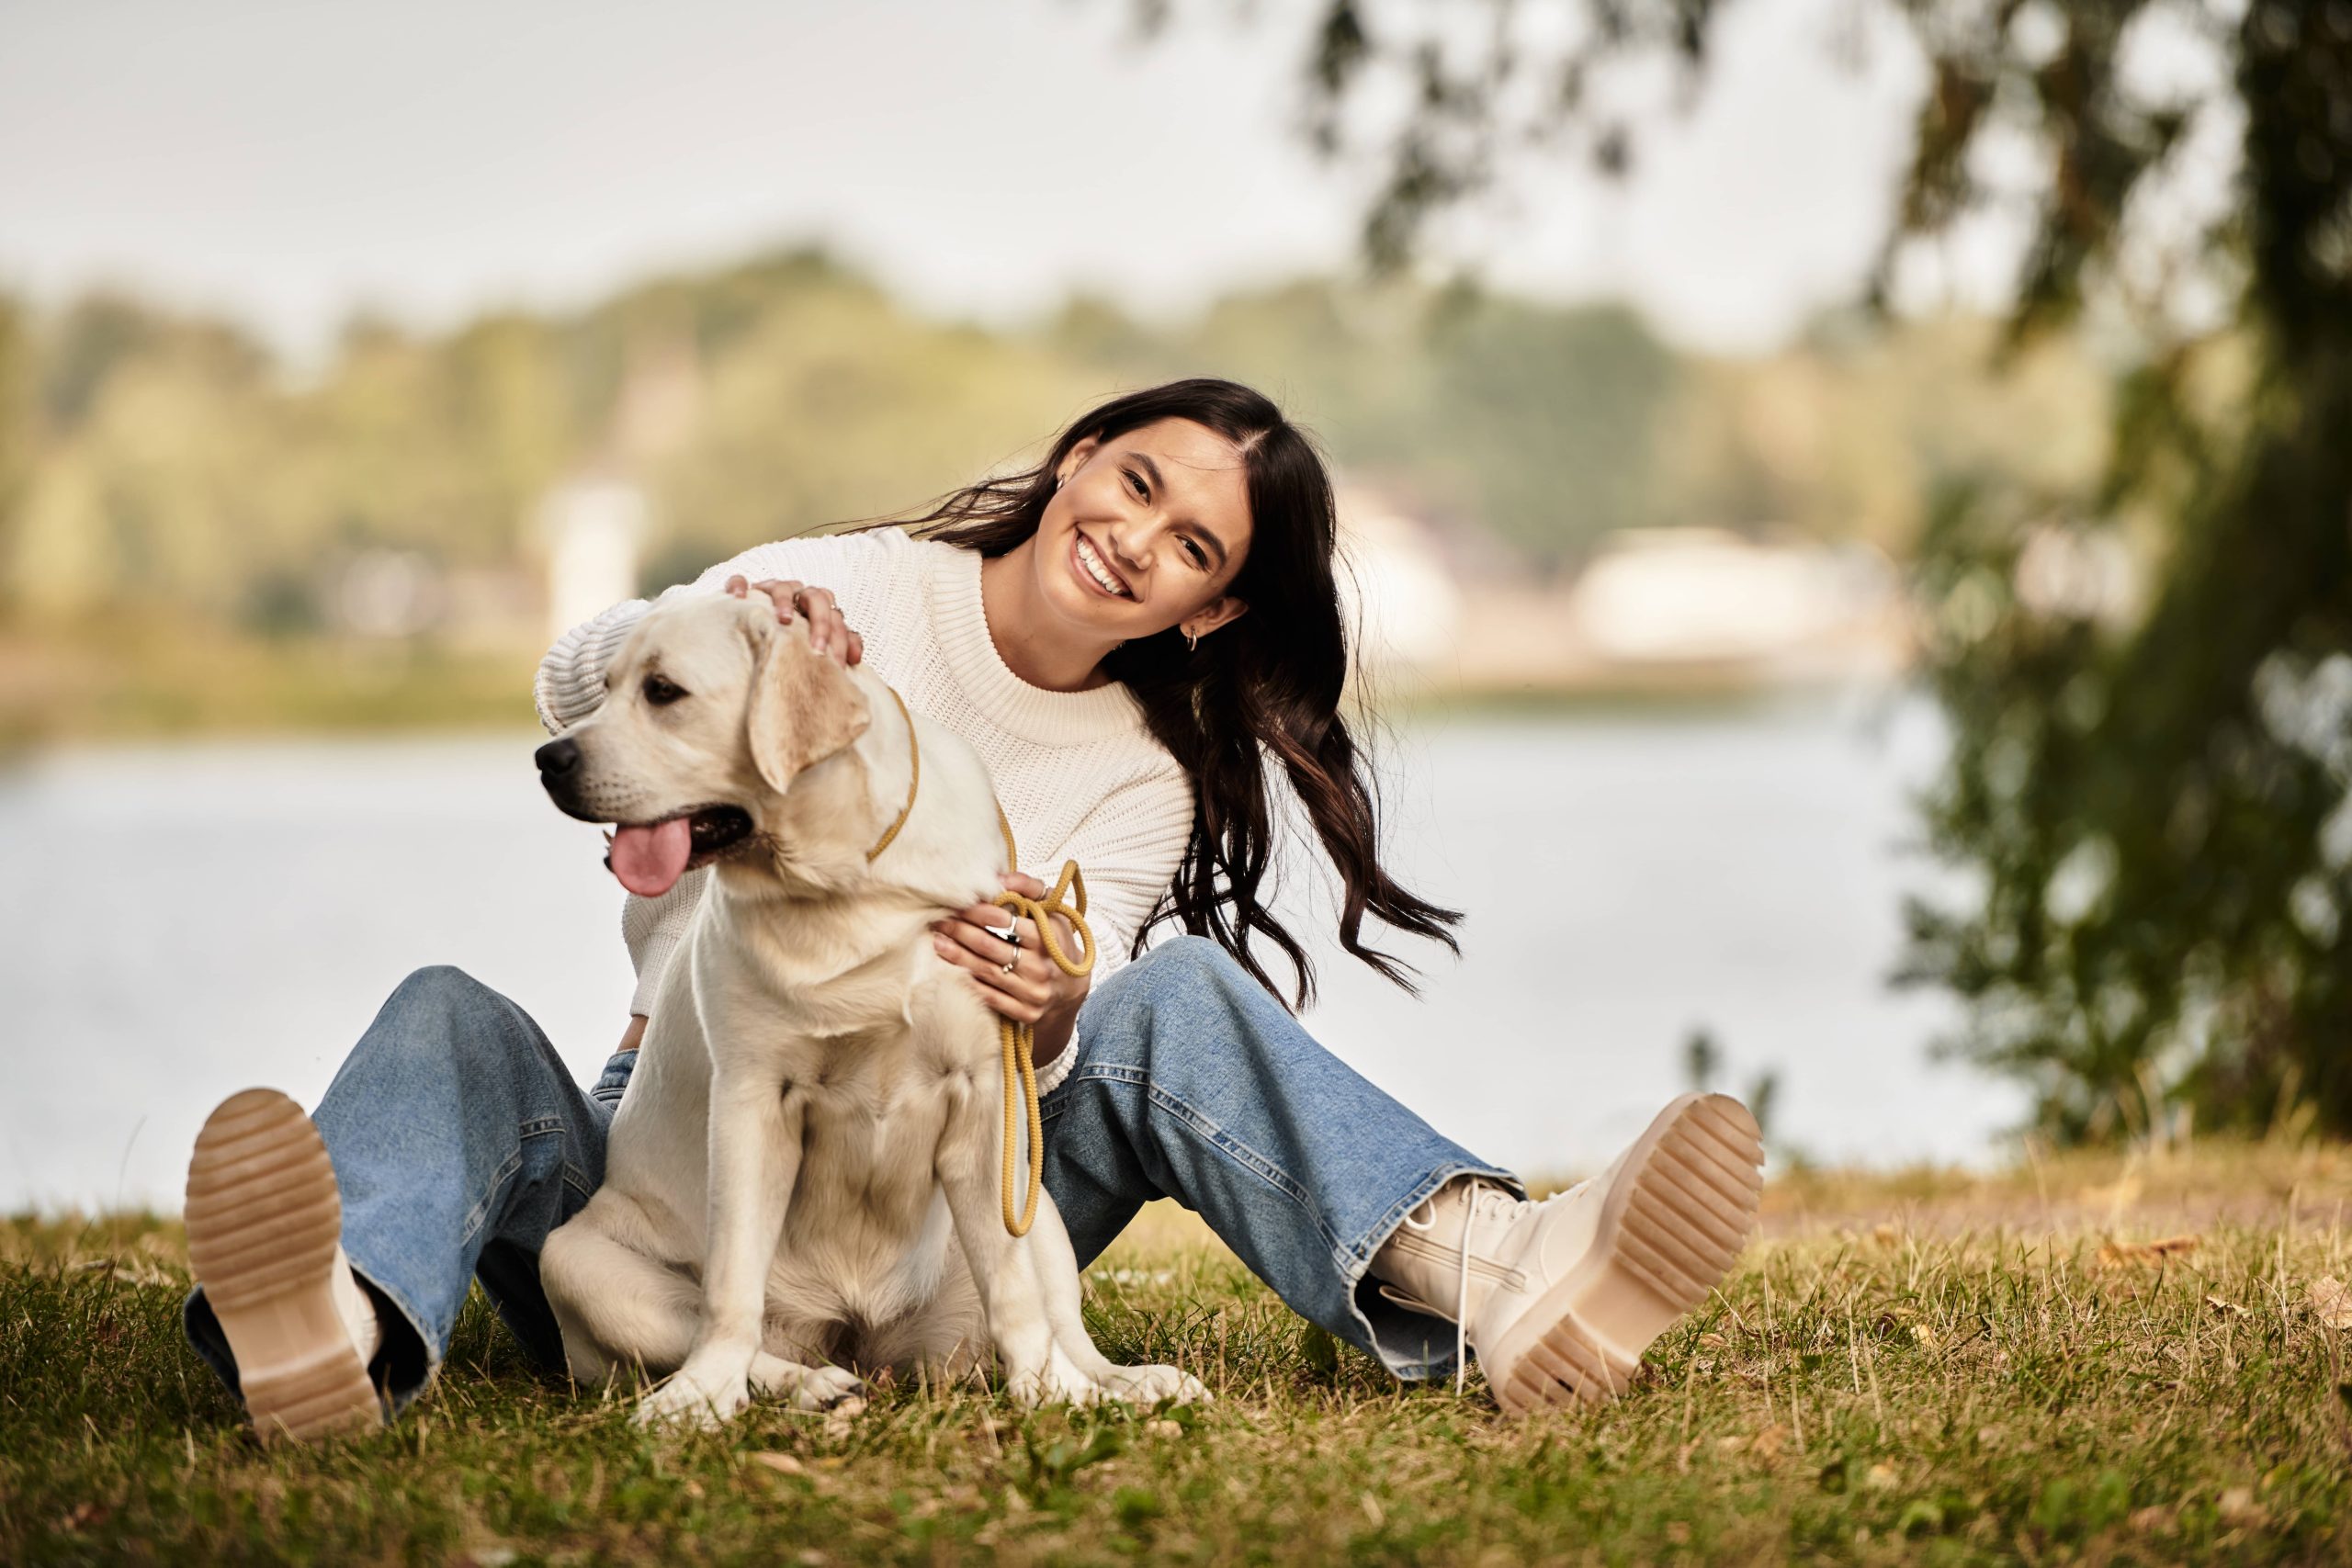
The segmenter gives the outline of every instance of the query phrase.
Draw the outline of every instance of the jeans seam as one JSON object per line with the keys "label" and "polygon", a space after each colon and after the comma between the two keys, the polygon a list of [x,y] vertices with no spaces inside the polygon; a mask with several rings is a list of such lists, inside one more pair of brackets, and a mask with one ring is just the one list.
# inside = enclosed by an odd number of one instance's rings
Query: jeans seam
{"label": "jeans seam", "polygon": [[1080,1081],[1091,1080],[1150,1086],[1149,1075],[1146,1070],[1114,1064],[1078,1066],[1041,1101],[1041,1120],[1047,1122],[1057,1119],[1067,1111],[1069,1103],[1068,1092]]}
{"label": "jeans seam", "polygon": [[482,1196],[469,1212],[464,1224],[462,1241],[469,1246],[485,1223],[498,1194],[521,1168],[522,1154],[519,1148],[509,1156],[491,1179]]}

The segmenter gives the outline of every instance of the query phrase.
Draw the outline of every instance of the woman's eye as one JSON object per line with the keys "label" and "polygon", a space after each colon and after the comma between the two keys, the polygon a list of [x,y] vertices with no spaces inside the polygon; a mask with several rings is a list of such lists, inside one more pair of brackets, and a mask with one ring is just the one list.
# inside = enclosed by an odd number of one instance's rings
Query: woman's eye
{"label": "woman's eye", "polygon": [[657,706],[665,706],[687,695],[685,690],[661,675],[649,675],[642,683],[641,693],[647,702]]}
{"label": "woman's eye", "polygon": [[1134,469],[1128,469],[1125,473],[1130,488],[1139,500],[1148,500],[1148,490],[1147,484]]}
{"label": "woman's eye", "polygon": [[1207,564],[1207,558],[1205,553],[1197,542],[1188,537],[1181,542],[1195,566],[1205,568]]}

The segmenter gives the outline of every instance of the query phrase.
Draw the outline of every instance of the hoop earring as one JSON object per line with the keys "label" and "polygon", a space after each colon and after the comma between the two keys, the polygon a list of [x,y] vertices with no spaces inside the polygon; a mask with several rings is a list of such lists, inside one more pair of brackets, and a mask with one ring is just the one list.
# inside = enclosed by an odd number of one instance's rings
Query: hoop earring
{"label": "hoop earring", "polygon": [[1198,638],[1197,635],[1188,633],[1186,637],[1189,651],[1197,652]]}

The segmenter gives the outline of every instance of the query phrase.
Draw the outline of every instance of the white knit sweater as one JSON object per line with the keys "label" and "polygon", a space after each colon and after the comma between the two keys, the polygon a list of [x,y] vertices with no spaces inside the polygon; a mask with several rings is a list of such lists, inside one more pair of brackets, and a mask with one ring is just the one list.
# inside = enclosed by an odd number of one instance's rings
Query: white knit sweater
{"label": "white knit sweater", "polygon": [[[1070,694],[1046,691],[1021,682],[999,657],[985,619],[978,553],[882,530],[759,546],[662,594],[718,591],[729,576],[794,580],[829,589],[865,643],[865,661],[917,708],[965,738],[989,767],[1027,871],[1051,884],[1066,859],[1079,861],[1090,896],[1089,920],[1102,951],[1092,978],[1097,986],[1125,959],[1137,928],[1174,877],[1191,831],[1194,801],[1190,778],[1146,728],[1142,709],[1123,684]],[[639,599],[619,604],[561,637],[541,663],[534,689],[538,716],[550,733],[560,733],[594,711],[604,700],[605,666],[650,604]],[[646,1013],[709,874],[692,872],[659,900],[626,897],[622,929],[639,976],[631,1011]],[[1038,1074],[1041,1091],[1062,1081],[1077,1054],[1074,1042]]]}

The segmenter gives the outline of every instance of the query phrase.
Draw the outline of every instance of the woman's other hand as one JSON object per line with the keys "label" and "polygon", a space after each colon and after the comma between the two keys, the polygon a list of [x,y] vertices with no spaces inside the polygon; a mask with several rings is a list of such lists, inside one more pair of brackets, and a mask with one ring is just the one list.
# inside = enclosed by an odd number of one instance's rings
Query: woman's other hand
{"label": "woman's other hand", "polygon": [[[1038,1026],[1035,1058],[1040,1064],[1058,1054],[1090,990],[1091,975],[1069,976],[1048,956],[1034,922],[991,904],[970,906],[933,925],[934,948],[944,959],[968,973],[978,984],[983,1002],[1000,1015]],[[1033,899],[1043,899],[1049,890],[1045,883],[1017,872],[1004,878],[1005,888]],[[1063,953],[1076,960],[1080,947],[1068,921],[1056,918],[1055,933]],[[1001,936],[1010,921],[1019,935],[1017,944]]]}
{"label": "woman's other hand", "polygon": [[848,626],[831,591],[787,580],[763,580],[752,583],[740,574],[728,578],[724,590],[732,596],[744,599],[752,591],[763,593],[773,602],[779,625],[789,625],[797,615],[808,622],[812,648],[838,659],[843,665],[854,665],[862,660],[863,644],[860,635]]}

